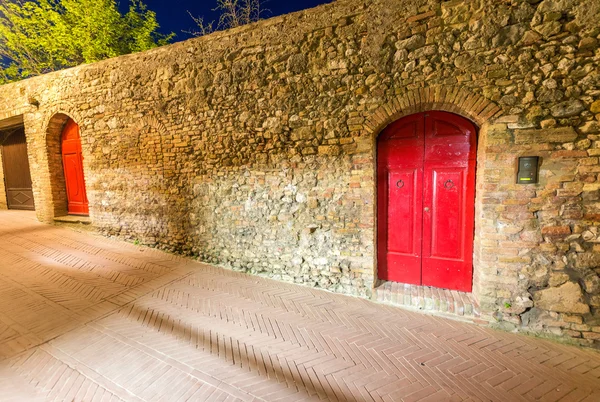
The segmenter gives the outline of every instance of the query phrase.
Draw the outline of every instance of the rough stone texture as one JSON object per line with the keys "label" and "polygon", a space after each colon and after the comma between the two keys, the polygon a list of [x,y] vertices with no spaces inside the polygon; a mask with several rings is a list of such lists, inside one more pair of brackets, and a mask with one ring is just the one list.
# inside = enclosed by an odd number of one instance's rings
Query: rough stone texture
{"label": "rough stone texture", "polygon": [[[597,2],[589,0],[487,2],[463,1],[340,0],[328,5],[143,53],[83,66],[0,87],[0,120],[24,115],[38,217],[45,222],[64,212],[64,185],[57,145],[65,115],[81,125],[86,180],[93,224],[100,231],[244,271],[351,294],[370,295],[376,280],[375,137],[387,124],[403,116],[425,110],[445,110],[465,116],[479,125],[473,295],[484,318],[573,338],[586,345],[599,344],[593,334],[600,321],[600,295],[592,276],[600,273],[600,205],[598,107],[600,84]],[[523,155],[541,156],[540,184],[515,185],[516,157]],[[565,298],[559,309],[550,302],[536,307],[534,294],[550,294],[570,283],[580,287],[576,300]]]}
{"label": "rough stone texture", "polygon": [[538,292],[534,293],[534,305],[538,308],[563,313],[572,313],[585,314],[589,313],[590,309],[588,305],[583,303],[583,294],[581,288],[578,284],[572,282],[568,282],[558,287],[553,287],[542,290]]}
{"label": "rough stone texture", "polygon": [[515,130],[515,144],[547,143],[550,142],[565,143],[574,141],[578,136],[577,132],[571,127],[566,127],[562,128],[556,128],[540,130],[536,129],[519,130]]}

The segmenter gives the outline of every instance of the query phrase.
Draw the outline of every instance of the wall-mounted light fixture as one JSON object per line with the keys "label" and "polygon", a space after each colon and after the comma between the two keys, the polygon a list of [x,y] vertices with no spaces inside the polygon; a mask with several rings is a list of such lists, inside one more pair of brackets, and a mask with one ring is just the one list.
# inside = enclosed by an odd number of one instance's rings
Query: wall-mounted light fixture
{"label": "wall-mounted light fixture", "polygon": [[40,103],[39,102],[37,99],[31,96],[29,96],[28,99],[28,103],[31,105],[37,107],[35,108],[39,108]]}

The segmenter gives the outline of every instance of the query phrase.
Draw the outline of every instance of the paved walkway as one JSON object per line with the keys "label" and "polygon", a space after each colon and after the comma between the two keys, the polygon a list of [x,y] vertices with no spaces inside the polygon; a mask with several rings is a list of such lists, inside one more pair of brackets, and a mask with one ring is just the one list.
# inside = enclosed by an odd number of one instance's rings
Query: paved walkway
{"label": "paved walkway", "polygon": [[32,213],[0,211],[0,401],[187,401],[337,400],[344,401],[514,401],[527,400],[600,401],[600,353],[416,313],[367,301],[227,271],[152,250],[66,229],[39,224]]}

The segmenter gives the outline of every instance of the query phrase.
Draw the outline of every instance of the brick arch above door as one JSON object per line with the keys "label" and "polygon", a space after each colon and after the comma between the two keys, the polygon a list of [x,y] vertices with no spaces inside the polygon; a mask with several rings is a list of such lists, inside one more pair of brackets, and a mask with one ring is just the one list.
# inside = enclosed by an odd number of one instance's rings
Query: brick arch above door
{"label": "brick arch above door", "polygon": [[401,118],[412,114],[434,110],[455,113],[472,121],[481,128],[481,127],[499,117],[503,112],[501,108],[493,102],[482,95],[474,93],[462,87],[454,86],[437,86],[408,91],[378,108],[366,121],[361,135],[370,136],[376,136],[389,124]]}
{"label": "brick arch above door", "polygon": [[76,123],[80,123],[73,115],[60,111],[55,113],[49,118],[44,131],[45,135],[45,143],[49,175],[49,179],[46,185],[48,187],[41,190],[49,195],[45,198],[50,200],[45,209],[44,217],[43,221],[51,221],[56,217],[67,215],[68,212],[67,207],[67,195],[65,177],[62,158],[61,145],[63,130],[68,121],[72,120]]}
{"label": "brick arch above door", "polygon": [[472,266],[474,223],[474,197],[477,129],[471,121],[453,113],[437,111],[430,111],[409,115],[397,120],[386,127],[377,140],[377,175],[378,277],[383,280],[389,280],[401,283],[470,292],[472,283]]}
{"label": "brick arch above door", "polygon": [[[376,161],[376,139],[387,126],[403,117],[422,112],[431,111],[444,111],[453,113],[472,121],[478,128],[477,166],[483,166],[485,159],[485,147],[487,132],[487,127],[502,115],[503,111],[500,107],[490,100],[465,88],[457,86],[437,86],[408,91],[376,109],[363,124],[361,135],[364,139],[369,138],[372,145],[373,161]],[[481,202],[484,192],[479,190],[485,180],[482,174],[484,170],[478,168],[476,178],[475,221],[475,231],[473,263],[473,296],[478,304],[481,295],[488,291],[488,285],[480,272],[480,258],[481,238],[477,234],[483,225],[484,213]],[[376,190],[374,187],[373,196],[374,215],[377,213]],[[377,278],[377,258],[374,254],[373,277]],[[374,184],[376,182],[376,165],[373,165]],[[373,233],[374,245],[377,245],[377,234]]]}

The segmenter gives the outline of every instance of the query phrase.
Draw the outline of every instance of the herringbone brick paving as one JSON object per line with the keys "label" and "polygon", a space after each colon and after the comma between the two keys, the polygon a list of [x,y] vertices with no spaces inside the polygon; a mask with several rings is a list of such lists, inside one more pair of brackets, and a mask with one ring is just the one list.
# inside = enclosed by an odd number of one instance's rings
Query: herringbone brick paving
{"label": "herringbone brick paving", "polygon": [[600,401],[600,353],[425,315],[367,301],[232,272],[141,247],[67,229],[43,225],[29,212],[1,211],[0,216],[0,401],[290,401],[315,400],[362,401]]}

